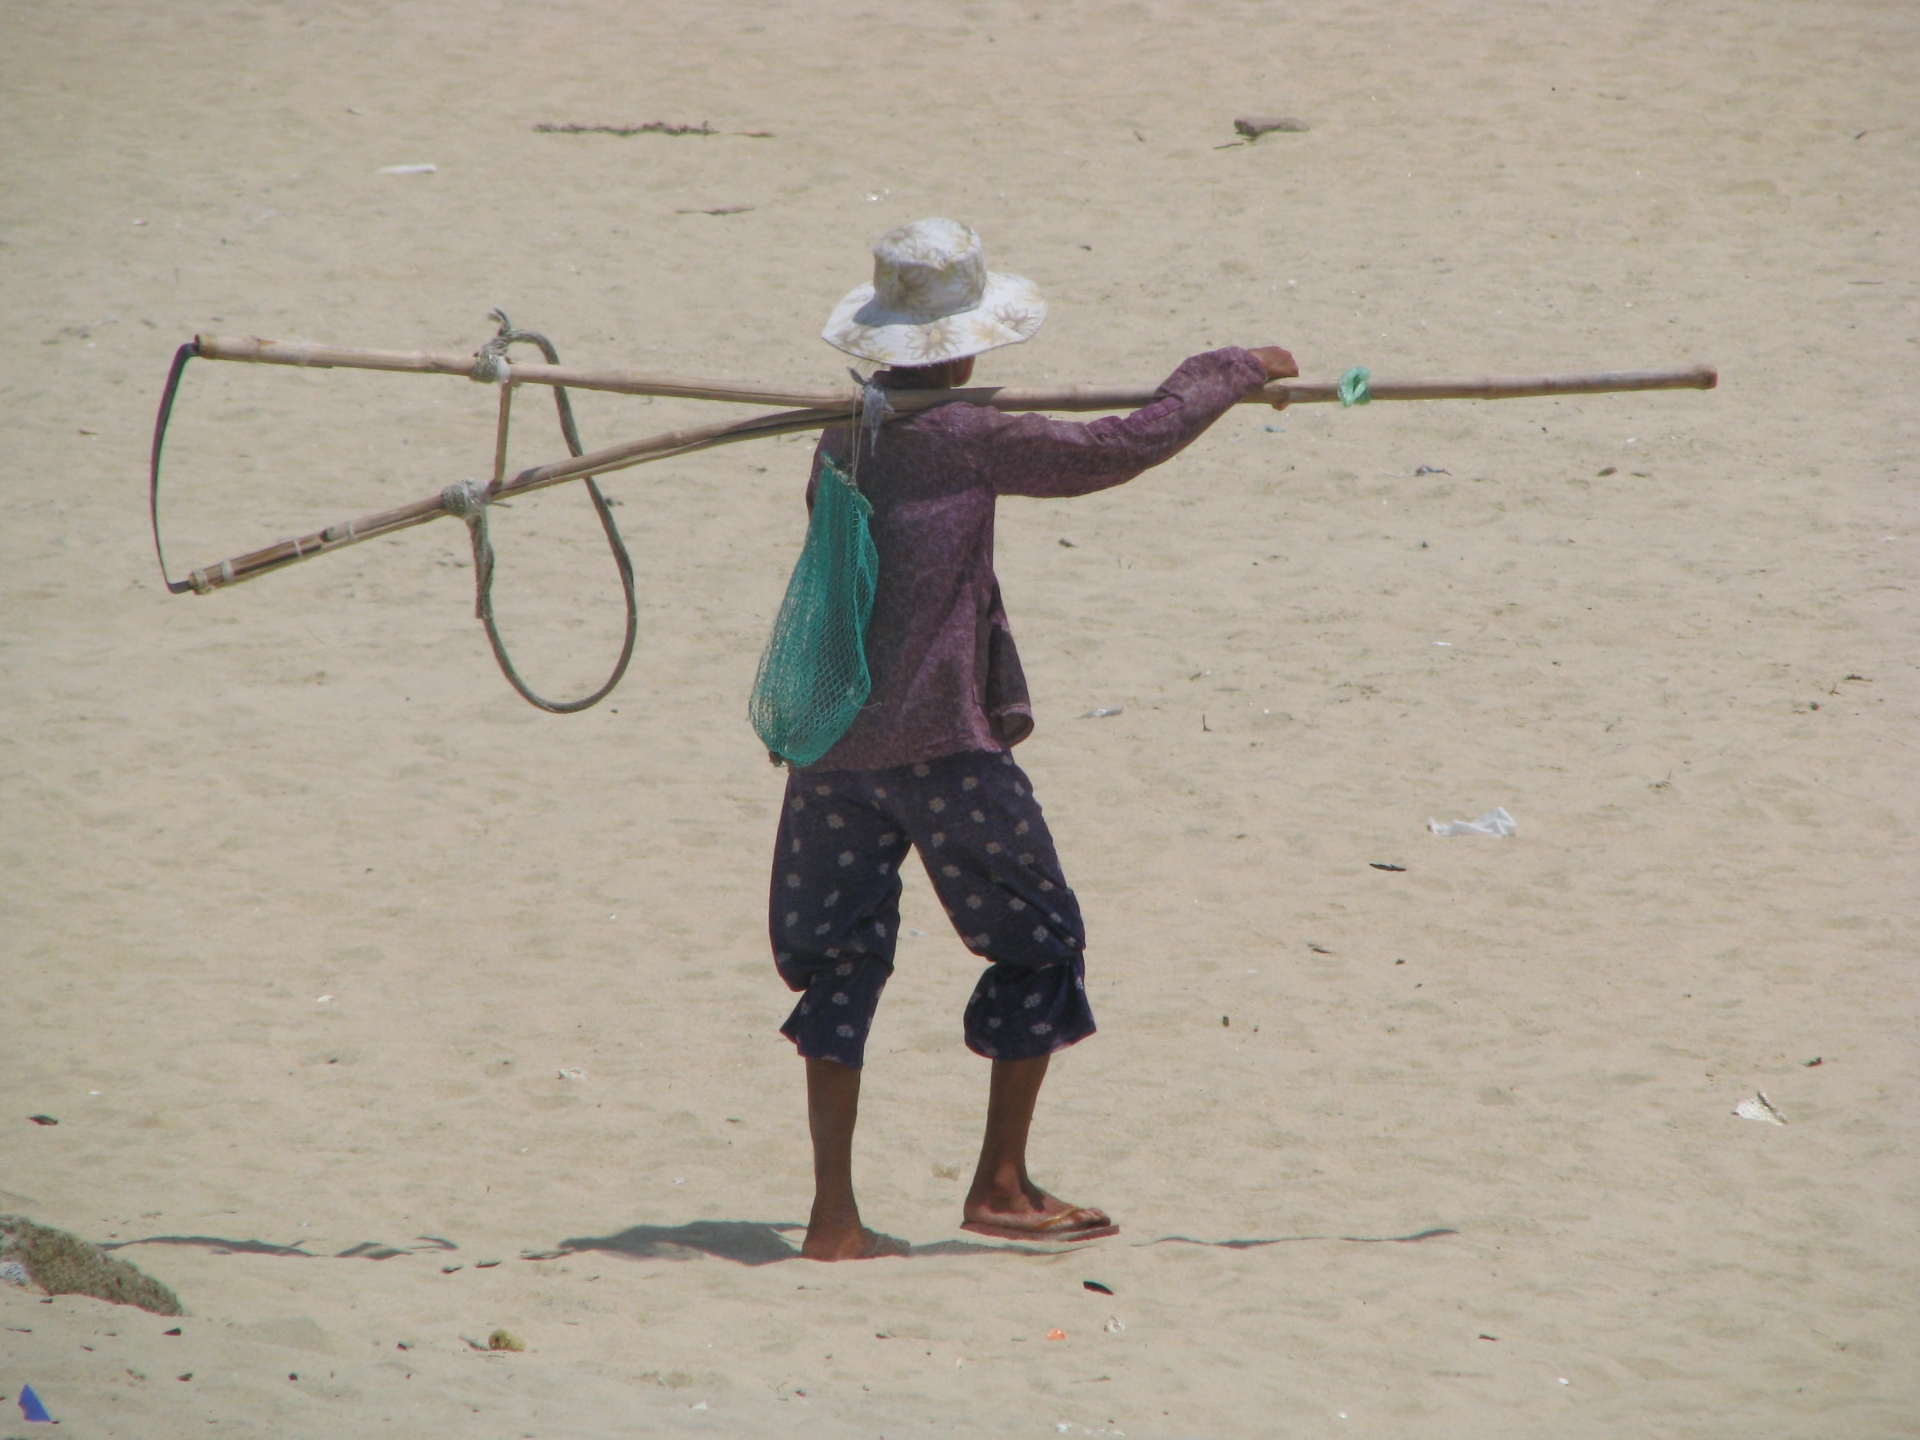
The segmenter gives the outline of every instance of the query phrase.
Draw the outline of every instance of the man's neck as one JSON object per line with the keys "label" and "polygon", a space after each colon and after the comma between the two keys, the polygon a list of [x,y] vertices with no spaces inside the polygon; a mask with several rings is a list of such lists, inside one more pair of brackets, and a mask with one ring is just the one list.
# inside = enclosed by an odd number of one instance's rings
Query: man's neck
{"label": "man's neck", "polygon": [[952,388],[964,384],[971,375],[971,357],[962,360],[942,362],[934,365],[907,367],[895,366],[881,372],[877,378],[886,389],[921,390]]}

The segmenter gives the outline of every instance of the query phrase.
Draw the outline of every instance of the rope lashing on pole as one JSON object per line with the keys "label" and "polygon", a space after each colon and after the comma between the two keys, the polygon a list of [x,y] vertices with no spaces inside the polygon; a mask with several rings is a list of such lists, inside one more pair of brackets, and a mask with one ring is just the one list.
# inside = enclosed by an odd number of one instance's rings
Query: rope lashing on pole
{"label": "rope lashing on pole", "polygon": [[1342,408],[1368,404],[1373,399],[1370,386],[1371,372],[1366,366],[1355,366],[1345,371],[1337,383],[1336,396]]}
{"label": "rope lashing on pole", "polygon": [[[860,387],[857,419],[859,428],[869,448],[877,444],[881,428],[890,420],[897,418],[898,413],[890,402],[886,389],[874,378],[861,376],[857,370],[849,366],[848,373]],[[856,448],[855,465],[857,470],[858,452]]]}

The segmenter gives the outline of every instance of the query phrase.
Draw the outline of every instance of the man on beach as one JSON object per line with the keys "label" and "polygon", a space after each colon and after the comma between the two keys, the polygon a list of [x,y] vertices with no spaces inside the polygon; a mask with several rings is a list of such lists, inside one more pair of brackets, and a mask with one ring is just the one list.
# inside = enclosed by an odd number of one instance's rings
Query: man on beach
{"label": "man on beach", "polygon": [[[963,1015],[967,1047],[992,1062],[985,1139],[964,1207],[963,1229],[1004,1239],[1083,1241],[1118,1233],[1105,1211],[1060,1200],[1033,1182],[1026,1167],[1027,1132],[1051,1055],[1095,1032],[1084,981],[1084,926],[1030,783],[1009,752],[1033,730],[1030,700],[993,570],[993,525],[999,495],[1067,498],[1116,486],[1177,454],[1231,406],[1270,380],[1298,374],[1286,350],[1228,348],[1186,359],[1140,411],[1080,424],[950,402],[873,432],[826,430],[816,452],[809,502],[826,460],[855,479],[868,503],[880,574],[866,644],[872,687],[867,705],[821,760],[789,775],[772,874],[769,927],[779,975],[801,998],[782,1029],[805,1059],[816,1190],[802,1255],[828,1261],[903,1252],[903,1245],[863,1227],[852,1186],[851,1154],[867,1032],[895,956],[901,864],[917,850],[940,901],[968,948],[988,962]],[[967,225],[936,218],[896,228],[875,245],[874,283],[853,290],[835,310],[822,336],[842,351],[889,367],[874,377],[886,389],[965,386],[978,353],[1030,339],[1047,307],[1030,280],[986,271],[979,239]]]}

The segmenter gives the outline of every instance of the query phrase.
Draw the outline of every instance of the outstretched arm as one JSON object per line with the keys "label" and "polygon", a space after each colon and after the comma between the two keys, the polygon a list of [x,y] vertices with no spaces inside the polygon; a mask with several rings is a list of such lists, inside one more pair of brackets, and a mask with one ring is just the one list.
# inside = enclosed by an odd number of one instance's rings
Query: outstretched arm
{"label": "outstretched arm", "polygon": [[1058,421],[1035,414],[1012,416],[984,409],[969,412],[969,426],[979,431],[981,463],[992,468],[987,478],[998,494],[1067,498],[1115,486],[1172,457],[1203,432],[1226,410],[1269,380],[1297,375],[1291,356],[1277,346],[1254,351],[1233,347],[1188,358],[1159,388],[1155,401],[1130,415],[1106,417],[1089,423]]}

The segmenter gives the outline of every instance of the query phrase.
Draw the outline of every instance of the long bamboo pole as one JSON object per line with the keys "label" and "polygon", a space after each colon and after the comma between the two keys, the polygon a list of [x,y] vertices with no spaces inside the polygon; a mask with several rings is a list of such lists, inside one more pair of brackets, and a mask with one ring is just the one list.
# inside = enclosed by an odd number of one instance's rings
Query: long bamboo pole
{"label": "long bamboo pole", "polygon": [[[523,471],[487,489],[489,502],[579,479],[732,442],[819,429],[848,420],[848,414],[803,410],[784,412],[714,425],[671,431]],[[426,523],[448,514],[444,492],[410,504],[371,514],[290,539],[190,572],[189,581],[194,592],[204,594],[330,551]]]}
{"label": "long bamboo pole", "polygon": [[[1687,388],[1712,389],[1718,376],[1710,365],[1665,370],[1596,372],[1555,376],[1500,376],[1422,380],[1374,379],[1368,389],[1373,400],[1489,399]],[[529,363],[501,365],[511,383],[548,385],[616,393],[762,404],[845,413],[861,398],[851,387],[822,392],[798,392],[708,379]],[[387,351],[204,335],[195,338],[200,358],[310,368],[349,368],[473,377],[476,357],[448,353]],[[897,412],[908,413],[957,400],[1007,411],[1108,411],[1137,409],[1152,402],[1157,392],[1153,386],[1070,385],[1050,387],[970,387],[956,390],[890,391],[887,400]],[[1275,381],[1241,400],[1245,404],[1329,404],[1337,399],[1337,381]]]}
{"label": "long bamboo pole", "polygon": [[[729,443],[847,424],[859,394],[812,396],[748,390],[711,382],[581,371],[559,366],[513,365],[509,381],[729,400],[774,397],[810,402],[800,408],[701,427],[679,429],[529,469],[488,487],[488,501]],[[1676,370],[1601,372],[1553,376],[1371,381],[1369,389],[1374,400],[1493,399],[1687,388],[1710,389],[1718,382],[1712,366]],[[204,594],[327,552],[425,523],[450,513],[443,493],[273,544],[189,573],[194,592]],[[935,404],[961,401],[1006,410],[1111,410],[1135,408],[1151,403],[1157,391],[1136,387],[1069,386],[1042,389],[1003,387],[889,392],[889,403],[908,413]],[[471,359],[418,352],[347,351],[326,347],[293,347],[258,341],[233,342],[200,337],[201,346],[212,340],[220,348],[211,358],[465,375]],[[1284,406],[1335,402],[1338,382],[1274,381],[1242,402]],[[304,361],[292,357],[299,352],[318,357]]]}

